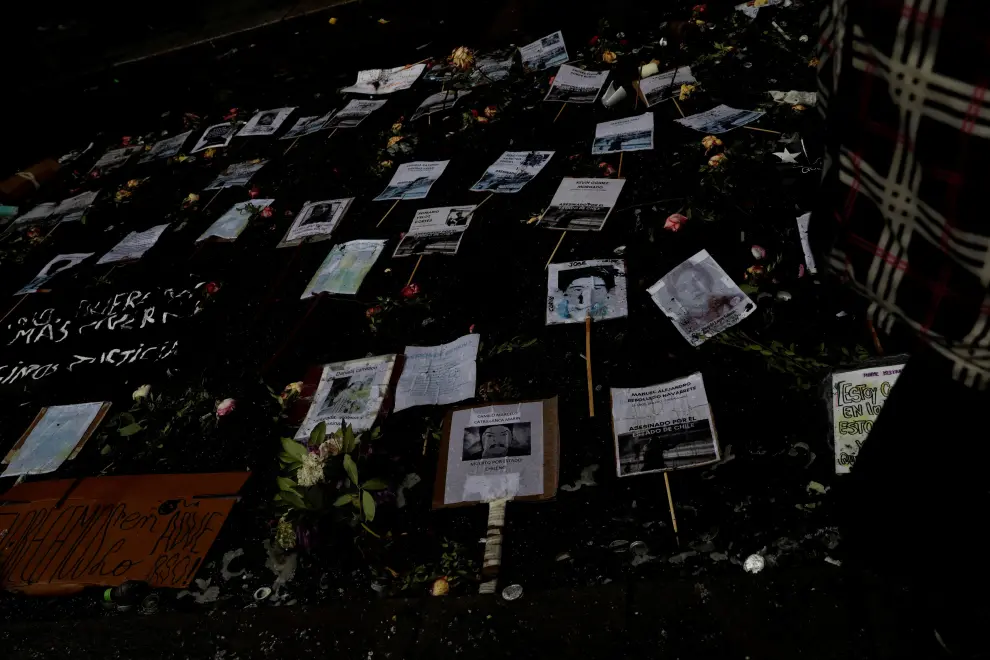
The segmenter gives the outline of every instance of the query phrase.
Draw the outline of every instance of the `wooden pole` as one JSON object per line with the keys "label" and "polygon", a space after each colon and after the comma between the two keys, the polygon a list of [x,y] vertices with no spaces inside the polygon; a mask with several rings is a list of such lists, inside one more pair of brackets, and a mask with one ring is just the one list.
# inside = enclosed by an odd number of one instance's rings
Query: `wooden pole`
{"label": "wooden pole", "polygon": [[742,127],[752,131],[762,132],[779,135],[783,135],[781,132],[749,126]]}
{"label": "wooden pole", "polygon": [[664,478],[670,513],[674,533],[677,534],[678,530],[674,507],[668,473],[664,471]]}
{"label": "wooden pole", "polygon": [[585,323],[585,352],[587,373],[588,393],[589,416],[593,418],[595,416],[594,405],[594,392],[592,376],[591,349],[591,332],[592,320],[589,308]]}
{"label": "wooden pole", "polygon": [[423,257],[423,254],[420,254],[418,259],[411,273],[406,285],[407,286],[411,285]]}
{"label": "wooden pole", "polygon": [[876,352],[880,356],[884,356],[884,351],[882,346],[877,332],[872,320],[867,319],[867,324],[870,331]]}
{"label": "wooden pole", "polygon": [[16,310],[19,305],[26,299],[29,294],[21,294],[21,295],[17,303],[10,308],[4,315],[0,320],[0,324],[1,323]]}
{"label": "wooden pole", "polygon": [[563,112],[567,105],[566,101],[562,105],[560,110],[556,116],[553,122],[554,124],[557,121]]}
{"label": "wooden pole", "polygon": [[296,138],[295,138],[288,148],[283,152],[283,156],[284,156],[291,150],[295,147],[301,136]]}
{"label": "wooden pole", "polygon": [[381,225],[387,217],[397,205],[401,199],[396,199],[393,204],[378,223],[377,223],[376,227],[380,227]]}
{"label": "wooden pole", "polygon": [[221,186],[214,195],[207,203],[203,208],[201,212],[206,210],[213,201],[217,198],[224,188]]}
{"label": "wooden pole", "polygon": [[624,152],[620,152],[620,159],[617,174],[617,178],[620,179],[622,178],[622,171]]}
{"label": "wooden pole", "polygon": [[476,211],[485,203],[490,199],[491,199],[494,194],[493,192],[490,192],[488,196],[480,203],[479,203],[475,209],[475,211]]}
{"label": "wooden pole", "polygon": [[672,99],[671,99],[678,110],[682,118],[686,116],[682,109],[680,105],[678,104],[677,99],[672,97]]}
{"label": "wooden pole", "polygon": [[565,229],[562,233],[560,238],[549,258],[547,263],[545,267],[545,271],[549,266],[557,252],[566,235],[567,231]]}
{"label": "wooden pole", "polygon": [[500,499],[489,502],[489,512],[487,526],[486,543],[481,574],[489,579],[481,584],[479,588],[479,594],[492,594],[496,592],[503,551],[503,530],[505,526],[505,509],[508,499]]}

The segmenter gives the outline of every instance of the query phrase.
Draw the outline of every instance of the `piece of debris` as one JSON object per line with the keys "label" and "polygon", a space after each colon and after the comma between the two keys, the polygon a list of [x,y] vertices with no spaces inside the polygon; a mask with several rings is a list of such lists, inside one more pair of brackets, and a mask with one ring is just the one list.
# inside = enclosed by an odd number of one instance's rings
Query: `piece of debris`
{"label": "piece of debris", "polygon": [[582,469],[581,477],[572,485],[568,484],[563,485],[559,488],[564,491],[571,492],[578,490],[583,486],[596,486],[597,484],[594,478],[594,472],[599,468],[598,464],[593,464]]}
{"label": "piece of debris", "polygon": [[765,563],[764,558],[759,554],[751,554],[745,561],[743,565],[744,570],[749,573],[756,574],[763,570]]}
{"label": "piece of debris", "polygon": [[244,555],[243,547],[230,551],[224,554],[222,559],[221,574],[225,581],[229,581],[231,578],[240,576],[245,573],[246,569],[242,568],[240,571],[234,572],[229,571],[229,564],[235,559]]}
{"label": "piece of debris", "polygon": [[502,593],[502,598],[508,601],[513,601],[521,597],[523,593],[523,586],[516,584],[507,586]]}
{"label": "piece of debris", "polygon": [[824,495],[828,491],[828,487],[825,486],[819,482],[815,481],[810,481],[807,487],[808,490],[816,493]]}

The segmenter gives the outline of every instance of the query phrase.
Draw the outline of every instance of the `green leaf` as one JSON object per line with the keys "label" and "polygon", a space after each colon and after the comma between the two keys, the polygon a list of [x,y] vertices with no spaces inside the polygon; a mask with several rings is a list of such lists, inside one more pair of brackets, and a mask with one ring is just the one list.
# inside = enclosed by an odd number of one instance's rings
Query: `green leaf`
{"label": "green leaf", "polygon": [[326,423],[321,421],[320,423],[315,426],[310,435],[310,446],[317,447],[325,441],[326,433]]}
{"label": "green leaf", "polygon": [[337,497],[333,504],[334,507],[341,507],[351,502],[351,494],[344,494]]}
{"label": "green leaf", "polygon": [[341,431],[343,439],[342,449],[345,454],[350,454],[356,449],[357,443],[357,439],[354,434],[352,427],[346,425],[342,427]]}
{"label": "green leaf", "polygon": [[352,484],[357,485],[360,483],[358,477],[358,472],[356,464],[349,454],[345,454],[343,460],[343,466],[346,473]]}
{"label": "green leaf", "polygon": [[306,449],[303,445],[291,438],[283,437],[281,441],[284,450],[292,459],[301,463],[307,454],[308,453]]}
{"label": "green leaf", "polygon": [[360,485],[363,490],[376,491],[383,490],[387,489],[388,485],[385,481],[379,478],[373,478]]}
{"label": "green leaf", "polygon": [[298,484],[290,478],[279,476],[276,480],[278,486],[280,490],[285,491],[294,491]]}
{"label": "green leaf", "polygon": [[363,491],[362,496],[364,515],[366,521],[370,522],[374,520],[376,509],[375,500],[371,493],[367,491]]}
{"label": "green leaf", "polygon": [[143,430],[142,424],[138,423],[133,423],[119,429],[118,433],[122,436],[127,437],[135,434]]}
{"label": "green leaf", "polygon": [[300,496],[295,491],[281,491],[282,500],[289,504],[291,507],[299,509],[304,509],[308,508]]}

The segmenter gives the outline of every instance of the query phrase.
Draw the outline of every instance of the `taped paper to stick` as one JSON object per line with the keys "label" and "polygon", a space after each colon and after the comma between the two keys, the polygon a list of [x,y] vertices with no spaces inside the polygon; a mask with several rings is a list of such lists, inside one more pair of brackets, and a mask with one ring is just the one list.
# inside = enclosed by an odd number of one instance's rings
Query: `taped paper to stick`
{"label": "taped paper to stick", "polygon": [[317,424],[324,421],[328,433],[332,433],[341,427],[343,422],[352,427],[356,434],[372,428],[380,412],[387,395],[396,359],[395,353],[376,357],[333,363],[325,365],[311,405],[295,436],[297,440],[306,441]]}

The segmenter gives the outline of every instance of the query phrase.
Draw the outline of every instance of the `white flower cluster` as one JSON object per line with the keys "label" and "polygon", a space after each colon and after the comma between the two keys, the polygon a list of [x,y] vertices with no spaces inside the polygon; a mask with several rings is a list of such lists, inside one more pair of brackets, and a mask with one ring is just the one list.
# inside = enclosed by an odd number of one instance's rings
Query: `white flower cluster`
{"label": "white flower cluster", "polygon": [[302,464],[297,473],[297,482],[300,486],[307,487],[315,485],[324,481],[324,468],[325,458],[317,453],[308,453],[303,459]]}

